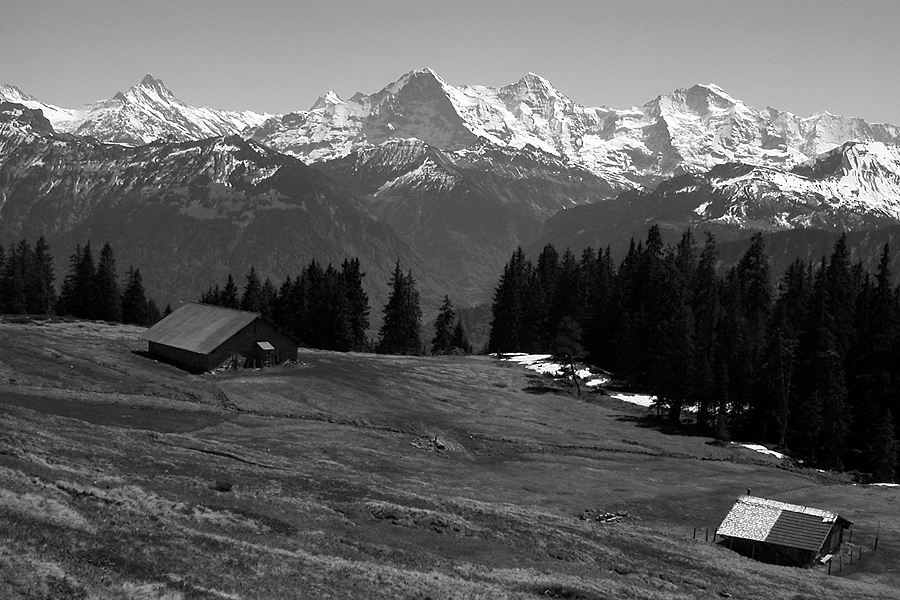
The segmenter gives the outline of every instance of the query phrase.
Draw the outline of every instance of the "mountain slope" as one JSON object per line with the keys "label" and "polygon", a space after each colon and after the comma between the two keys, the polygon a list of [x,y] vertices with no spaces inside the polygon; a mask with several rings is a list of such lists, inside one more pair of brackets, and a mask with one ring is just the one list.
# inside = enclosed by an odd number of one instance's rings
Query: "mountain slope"
{"label": "mountain slope", "polygon": [[414,271],[423,288],[423,299],[436,305],[445,288],[438,286],[429,268],[388,225],[374,221],[357,207],[352,197],[328,177],[283,154],[237,136],[221,137],[191,142],[158,141],[138,147],[112,145],[64,134],[55,134],[39,113],[18,105],[4,104],[0,110],[0,240],[4,245],[22,238],[34,239],[46,235],[56,255],[60,277],[68,270],[65,259],[77,243],[111,241],[123,272],[129,263],[142,268],[149,291],[163,302],[194,300],[208,285],[223,281],[229,272],[241,278],[254,264],[263,276],[272,276],[278,284],[286,275],[296,275],[310,259],[338,263],[346,257],[359,256],[373,297],[373,315],[386,295],[386,283],[396,260]]}
{"label": "mountain slope", "polygon": [[507,149],[531,148],[553,156],[567,166],[586,169],[618,191],[650,186],[671,175],[703,172],[718,164],[735,161],[788,168],[849,141],[900,143],[900,127],[821,113],[804,118],[771,108],[757,110],[732,97],[715,85],[697,85],[662,95],[642,106],[619,111],[605,107],[587,108],[572,101],[540,76],[530,73],[517,82],[500,88],[450,85],[430,69],[412,71],[373,95],[356,94],[346,102],[330,91],[309,110],[269,118],[258,127],[247,130],[244,134],[311,162],[333,159],[391,139],[415,138],[444,151],[459,151],[483,143]]}
{"label": "mountain slope", "polygon": [[141,82],[123,93],[119,92],[112,98],[88,104],[78,109],[64,109],[40,102],[12,86],[0,86],[0,99],[25,105],[30,108],[42,110],[57,131],[93,137],[101,141],[134,145],[144,144],[162,138],[171,138],[177,141],[197,140],[217,136],[232,135],[247,127],[258,125],[268,116],[246,111],[242,112],[224,111],[203,107],[193,107],[177,99],[162,81],[148,74]]}
{"label": "mountain slope", "polygon": [[784,231],[793,229],[837,231],[863,231],[900,224],[900,147],[874,143],[848,143],[790,171],[769,167],[735,163],[719,165],[704,174],[685,174],[662,183],[650,192],[627,192],[610,201],[562,211],[546,222],[543,237],[531,247],[536,249],[547,243],[562,247],[583,248],[611,245],[614,250],[624,251],[631,237],[642,239],[653,222],[672,232],[680,232],[687,228],[712,231],[723,241],[747,237],[754,231]]}

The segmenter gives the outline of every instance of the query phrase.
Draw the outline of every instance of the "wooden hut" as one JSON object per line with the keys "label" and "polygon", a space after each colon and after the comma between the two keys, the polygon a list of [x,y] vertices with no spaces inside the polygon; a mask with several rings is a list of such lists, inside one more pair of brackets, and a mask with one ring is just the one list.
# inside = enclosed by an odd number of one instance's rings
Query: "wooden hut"
{"label": "wooden hut", "polygon": [[734,505],[717,530],[717,535],[723,538],[721,543],[739,553],[767,563],[794,566],[807,566],[839,550],[843,539],[843,531],[853,523],[834,512],[745,495],[738,498]]}
{"label": "wooden hut", "polygon": [[259,313],[245,311],[198,303],[190,303],[181,307],[150,328],[142,337],[148,341],[148,353],[152,356],[196,372],[207,371],[228,363],[244,366],[264,366],[296,359],[299,343],[295,338],[282,332]]}

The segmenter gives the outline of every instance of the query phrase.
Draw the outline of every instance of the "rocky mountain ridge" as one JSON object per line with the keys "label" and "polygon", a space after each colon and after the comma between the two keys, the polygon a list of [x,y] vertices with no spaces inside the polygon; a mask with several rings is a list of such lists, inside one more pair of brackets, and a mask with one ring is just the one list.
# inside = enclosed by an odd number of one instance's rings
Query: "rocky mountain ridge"
{"label": "rocky mountain ridge", "polygon": [[44,103],[11,85],[0,85],[0,100],[22,104],[28,108],[41,110],[58,132],[94,137],[101,141],[131,145],[140,145],[164,138],[180,141],[197,140],[210,137],[233,135],[248,127],[259,125],[270,116],[249,111],[238,112],[191,106],[181,101],[161,81],[148,74],[136,85],[124,92],[118,92],[111,98],[91,103],[76,109],[67,109]]}
{"label": "rocky mountain ridge", "polygon": [[[220,144],[222,165],[237,148],[312,166],[324,183],[380,228],[375,245],[384,244],[383,235],[394,235],[412,246],[402,252],[418,263],[433,295],[449,288],[460,306],[487,299],[507,257],[516,246],[626,246],[631,236],[640,239],[653,221],[672,231],[689,227],[712,230],[724,241],[748,237],[753,230],[780,231],[794,228],[857,231],[900,223],[900,128],[822,113],[804,118],[770,108],[755,110],[713,85],[699,85],[665,94],[639,107],[622,110],[582,107],[535,73],[505,87],[452,86],[430,69],[412,71],[374,94],[357,93],[346,101],[329,91],[308,110],[277,116],[196,109],[181,102],[152,75],[125,93],[75,111],[43,104],[9,85],[0,87],[0,97],[43,112],[8,119],[31,120],[33,128],[86,156],[116,152],[99,140],[140,149],[162,145],[185,153],[192,143]],[[216,215],[216,223],[230,217],[232,229],[222,240],[240,239],[242,215],[269,214],[281,199],[242,191],[240,181],[216,176],[198,185],[211,191],[200,203],[178,204],[179,219]],[[83,211],[91,202],[61,201],[57,208],[0,213],[6,233],[97,220]],[[76,186],[70,198],[80,198],[77,185],[95,186],[93,162],[70,160],[65,174],[55,168],[27,173],[37,193]],[[26,170],[13,146],[18,133],[10,129],[0,139],[0,203],[10,204],[6,185]],[[152,197],[176,198],[182,185],[161,171],[185,169],[179,160],[142,163],[143,179],[164,181]],[[325,221],[299,224],[294,236],[311,235],[307,255],[293,257],[302,263],[316,255]],[[239,258],[264,256],[267,242],[261,231]],[[371,225],[357,229],[347,248],[359,248]],[[269,181],[259,166],[252,177]],[[337,249],[336,237],[321,247]],[[399,253],[382,261],[391,266]]]}
{"label": "rocky mountain ridge", "polygon": [[244,134],[309,162],[329,161],[392,139],[415,138],[443,151],[470,154],[473,147],[528,148],[544,153],[567,167],[585,170],[607,182],[616,191],[653,186],[663,179],[683,173],[700,173],[726,161],[789,168],[849,141],[900,143],[900,127],[821,113],[804,118],[771,108],[757,110],[737,100],[715,85],[698,85],[664,94],[643,105],[623,110],[584,107],[572,101],[545,79],[531,72],[515,83],[497,89],[485,86],[452,86],[429,68],[408,73],[373,95],[357,94],[345,101],[330,91],[308,110],[272,117]]}
{"label": "rocky mountain ridge", "polygon": [[242,280],[252,265],[278,285],[286,275],[295,275],[314,256],[321,264],[340,263],[345,257],[359,257],[368,276],[367,283],[374,301],[385,300],[389,275],[396,259],[415,271],[429,301],[436,304],[444,290],[436,283],[430,266],[391,228],[370,218],[357,204],[355,199],[329,178],[292,157],[236,135],[183,142],[161,140],[135,147],[99,142],[94,139],[55,133],[39,111],[6,102],[0,105],[0,238],[3,244],[45,235],[55,253],[59,278],[67,271],[66,257],[79,242],[112,243],[122,272],[130,263],[141,268],[149,291],[163,303],[196,300],[202,291],[231,273]]}

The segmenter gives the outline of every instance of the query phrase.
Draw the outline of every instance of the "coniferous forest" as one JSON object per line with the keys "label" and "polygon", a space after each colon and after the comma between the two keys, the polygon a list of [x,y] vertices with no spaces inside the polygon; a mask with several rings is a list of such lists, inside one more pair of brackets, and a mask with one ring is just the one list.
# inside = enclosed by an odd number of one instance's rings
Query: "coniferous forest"
{"label": "coniferous forest", "polygon": [[[261,313],[279,327],[313,348],[340,351],[373,351],[385,354],[422,355],[426,349],[423,341],[419,293],[412,273],[403,271],[398,262],[388,284],[390,289],[389,298],[383,309],[383,321],[376,342],[367,338],[370,309],[368,297],[362,286],[364,276],[358,258],[344,260],[339,270],[330,264],[324,270],[314,258],[296,277],[288,276],[278,288],[268,278],[263,282],[252,266],[241,292],[230,274],[224,286],[216,284],[201,295],[200,302]],[[436,333],[431,349],[433,354],[471,353],[472,348],[461,320],[457,319],[448,296],[436,322]]]}
{"label": "coniferous forest", "polygon": [[42,315],[51,314],[148,326],[159,320],[162,315],[154,300],[146,297],[140,270],[130,266],[123,281],[119,282],[113,249],[108,242],[103,246],[98,260],[94,259],[90,242],[77,246],[69,261],[70,266],[58,295],[55,288],[54,258],[43,235],[33,245],[25,239],[5,249],[0,244],[0,313]]}
{"label": "coniferous forest", "polygon": [[577,353],[590,362],[656,395],[660,407],[673,423],[680,423],[684,408],[694,409],[698,426],[721,440],[734,438],[771,443],[809,464],[825,469],[857,471],[876,481],[893,481],[897,470],[900,408],[900,290],[890,285],[889,248],[885,245],[877,273],[866,273],[859,262],[852,264],[843,235],[835,244],[830,255],[813,262],[795,261],[778,281],[773,278],[761,233],[755,235],[739,262],[722,274],[718,273],[714,236],[707,234],[701,245],[688,230],[675,247],[664,247],[658,226],[652,226],[644,242],[632,243],[624,259],[615,266],[608,251],[585,250],[578,258],[567,249],[561,257],[552,246],[546,246],[534,264],[518,248],[505,266],[493,298],[489,351]]}
{"label": "coniferous forest", "polygon": [[200,302],[261,313],[277,325],[311,347],[338,351],[365,350],[368,345],[366,334],[369,323],[369,299],[362,286],[364,276],[358,258],[344,260],[339,270],[330,264],[323,269],[314,258],[296,277],[288,276],[277,289],[268,277],[262,282],[254,267],[247,275],[243,289],[240,293],[231,274],[222,288],[217,284],[206,291],[200,298]]}

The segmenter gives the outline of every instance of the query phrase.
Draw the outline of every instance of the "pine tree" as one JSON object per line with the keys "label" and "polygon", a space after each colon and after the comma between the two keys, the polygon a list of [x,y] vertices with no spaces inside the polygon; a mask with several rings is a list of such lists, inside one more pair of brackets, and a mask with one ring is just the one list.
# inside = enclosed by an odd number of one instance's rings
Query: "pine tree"
{"label": "pine tree", "polygon": [[122,322],[128,324],[132,324],[144,326],[149,325],[152,317],[150,313],[150,306],[147,300],[140,270],[130,266],[126,276],[126,281],[122,301]]}
{"label": "pine tree", "polygon": [[97,266],[92,287],[93,291],[93,311],[96,319],[108,321],[121,321],[121,296],[118,285],[114,254],[110,243],[106,242],[101,251],[100,259]]}
{"label": "pine tree", "polygon": [[229,273],[226,284],[222,291],[218,301],[218,304],[227,308],[239,308],[240,303],[238,297],[238,290],[232,275]]}
{"label": "pine tree", "polygon": [[453,326],[456,316],[451,302],[449,296],[445,295],[444,301],[439,311],[435,324],[435,335],[432,341],[432,354],[437,355],[444,354],[451,350],[452,346]]}
{"label": "pine tree", "polygon": [[465,327],[462,320],[458,319],[449,343],[455,352],[457,349],[460,353],[467,354],[471,354],[473,350],[472,346],[468,338]]}
{"label": "pine tree", "polygon": [[421,334],[421,318],[422,314],[419,305],[419,295],[411,272],[404,276],[398,261],[389,284],[391,291],[388,301],[384,308],[384,318],[379,337],[378,352],[386,354],[403,354],[416,355],[420,354],[422,349]]}
{"label": "pine tree", "polygon": [[95,273],[96,269],[89,240],[83,248],[80,260],[76,268],[75,277],[74,297],[75,307],[72,311],[73,315],[80,318],[92,319],[95,318],[96,312],[94,304],[94,289]]}
{"label": "pine tree", "polygon": [[273,317],[275,304],[277,300],[277,292],[270,278],[267,277],[262,286],[260,293],[260,311],[266,318],[270,319]]}
{"label": "pine tree", "polygon": [[148,326],[151,326],[161,320],[162,316],[159,308],[154,299],[150,298],[147,302],[147,319],[145,324]]}
{"label": "pine tree", "polygon": [[257,312],[261,312],[263,306],[262,287],[259,277],[255,269],[252,265],[251,270],[247,275],[247,279],[240,302],[240,309],[246,311]]}
{"label": "pine tree", "polygon": [[4,307],[7,312],[15,314],[25,314],[28,310],[28,286],[30,267],[32,260],[32,251],[29,243],[23,239],[16,245],[10,245],[9,255],[0,281]]}
{"label": "pine tree", "polygon": [[488,348],[488,352],[518,352],[522,350],[523,344],[526,340],[525,307],[526,301],[525,297],[532,267],[526,261],[522,249],[518,248],[506,265],[493,297],[492,316]]}
{"label": "pine tree", "polygon": [[347,301],[350,342],[350,349],[359,351],[364,349],[366,344],[366,333],[369,327],[369,317],[370,309],[368,296],[361,285],[366,274],[361,271],[359,258],[349,260],[345,259],[342,264],[341,273]]}
{"label": "pine tree", "polygon": [[201,295],[200,300],[201,303],[212,305],[222,305],[222,293],[217,282],[214,287],[210,287]]}
{"label": "pine tree", "polygon": [[49,314],[55,310],[57,298],[54,286],[55,270],[53,263],[53,257],[50,252],[50,248],[43,234],[34,245],[33,259],[30,271],[29,300],[30,304],[29,312],[39,314]]}

